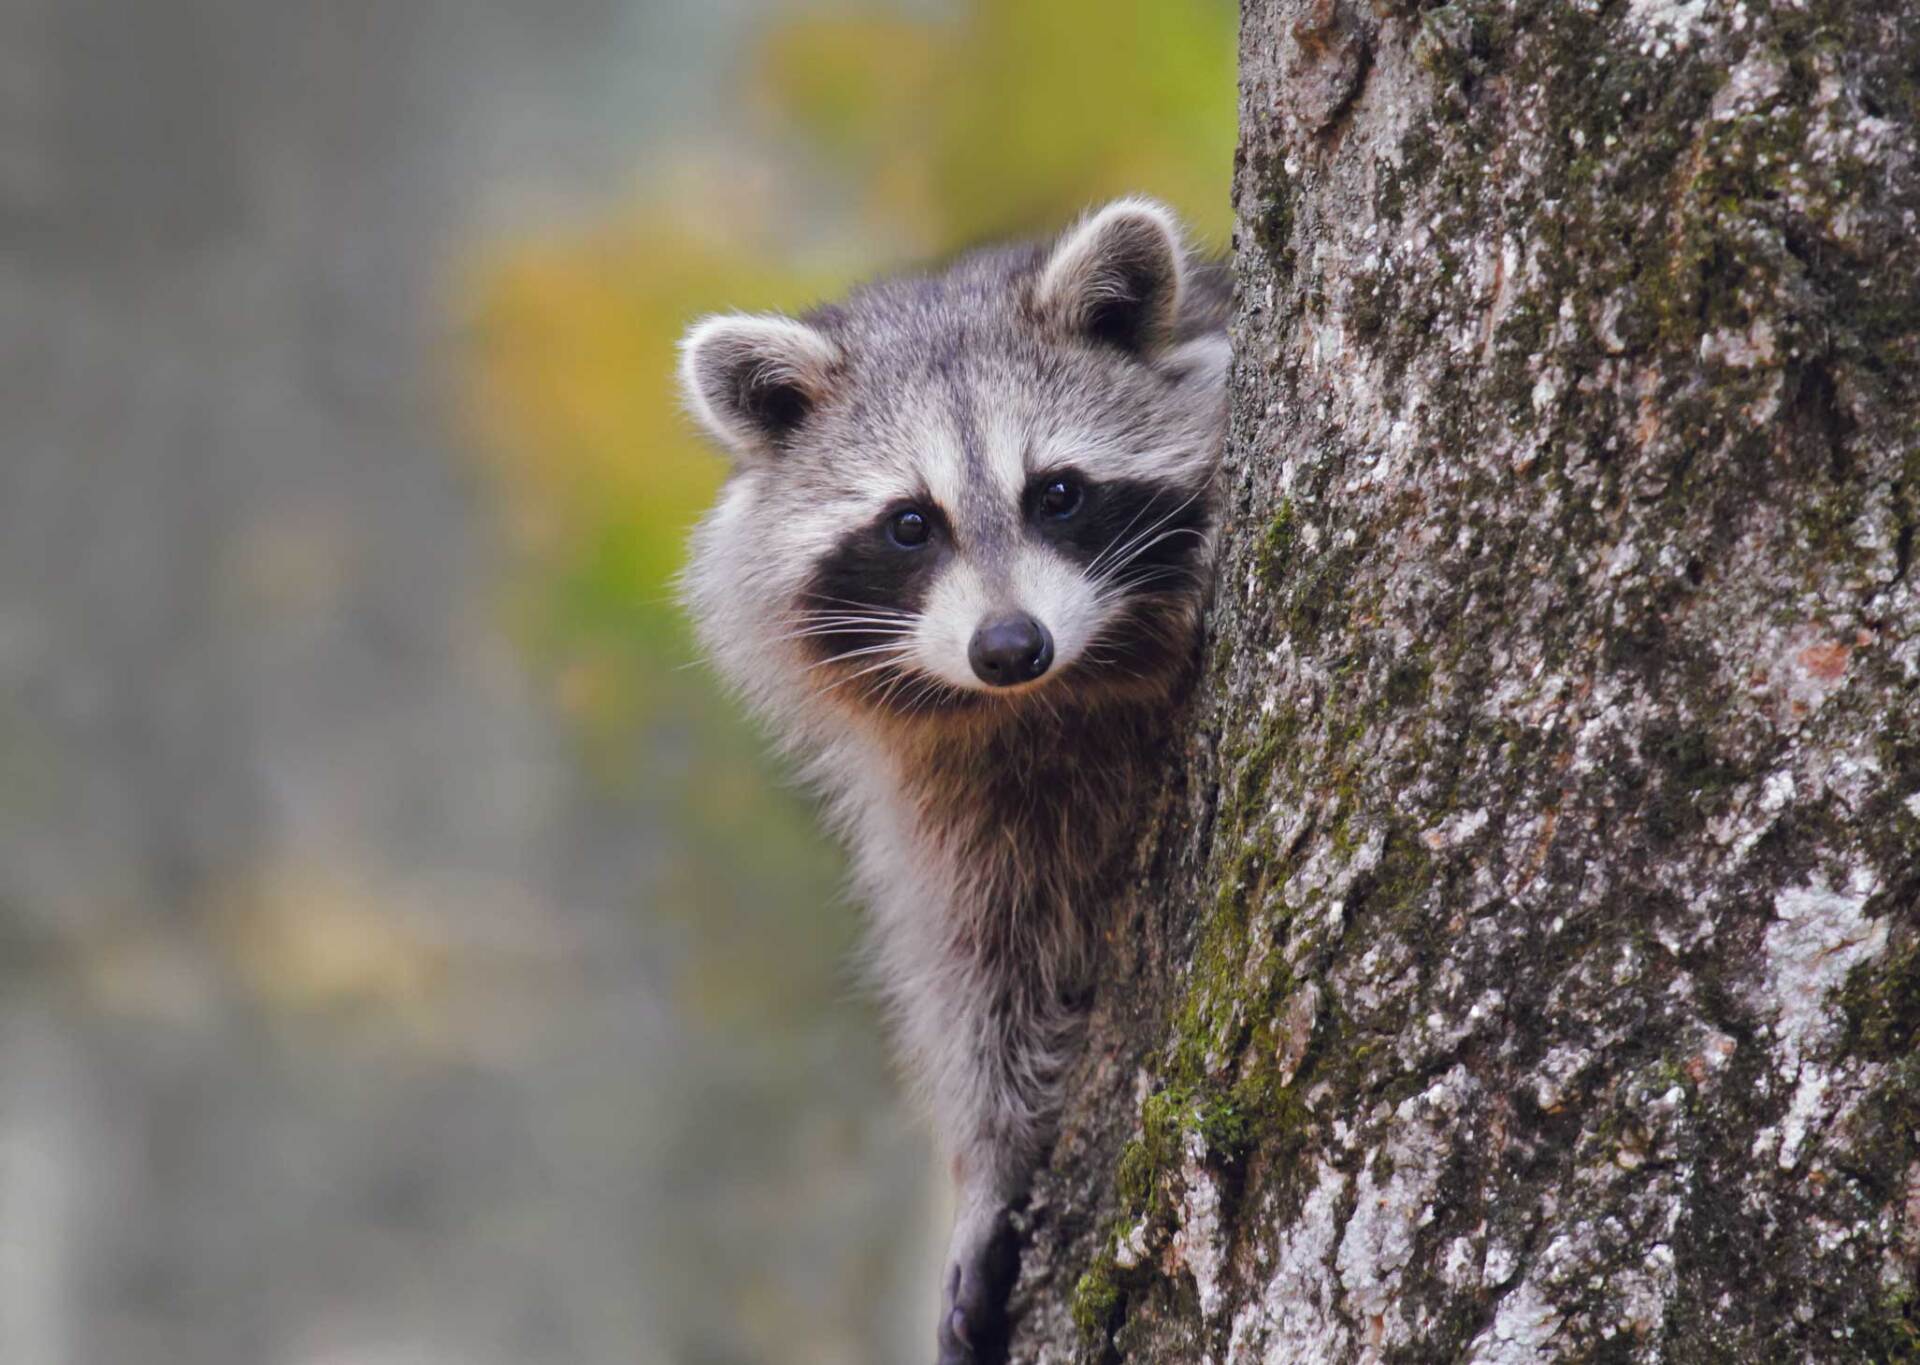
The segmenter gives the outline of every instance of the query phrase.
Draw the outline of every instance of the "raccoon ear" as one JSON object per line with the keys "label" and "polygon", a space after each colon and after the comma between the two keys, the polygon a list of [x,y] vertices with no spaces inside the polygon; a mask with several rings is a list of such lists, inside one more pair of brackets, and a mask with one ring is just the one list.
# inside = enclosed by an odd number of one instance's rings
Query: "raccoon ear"
{"label": "raccoon ear", "polygon": [[838,346],[815,328],[785,316],[736,314],[710,317],[693,324],[682,341],[679,371],[680,386],[687,406],[711,436],[742,459],[776,454],[784,442],[826,395],[842,358]]}
{"label": "raccoon ear", "polygon": [[1034,304],[1042,318],[1063,329],[1141,355],[1151,355],[1173,336],[1185,274],[1185,254],[1178,222],[1170,211],[1153,200],[1137,197],[1118,200],[1092,213],[1063,235],[1042,269],[1035,287]]}

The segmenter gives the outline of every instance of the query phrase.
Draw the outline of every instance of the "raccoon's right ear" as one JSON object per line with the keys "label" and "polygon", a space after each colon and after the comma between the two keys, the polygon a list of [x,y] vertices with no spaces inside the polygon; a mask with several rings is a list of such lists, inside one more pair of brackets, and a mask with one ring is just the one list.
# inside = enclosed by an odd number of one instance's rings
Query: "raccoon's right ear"
{"label": "raccoon's right ear", "polygon": [[715,440],[743,459],[776,455],[785,441],[825,396],[842,359],[838,346],[815,328],[785,316],[736,314],[708,317],[691,326],[682,342],[679,375],[683,397],[689,409]]}
{"label": "raccoon's right ear", "polygon": [[1177,220],[1169,210],[1152,199],[1135,197],[1118,200],[1096,210],[1062,236],[1043,267],[1035,286],[1034,305],[1042,319],[1065,331],[1139,355],[1152,355],[1173,337],[1184,282],[1186,254]]}

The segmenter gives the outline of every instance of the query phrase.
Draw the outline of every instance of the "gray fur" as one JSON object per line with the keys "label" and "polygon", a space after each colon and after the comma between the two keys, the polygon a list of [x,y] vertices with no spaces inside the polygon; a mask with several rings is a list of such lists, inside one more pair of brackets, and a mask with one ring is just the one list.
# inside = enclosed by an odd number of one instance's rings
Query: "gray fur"
{"label": "gray fur", "polygon": [[[851,848],[857,889],[872,913],[872,970],[894,1017],[907,1067],[950,1161],[960,1200],[940,1338],[942,1362],[993,1357],[1005,1277],[992,1248],[1048,1139],[1059,1074],[1072,1055],[1102,904],[1195,656],[1213,550],[1213,477],[1225,421],[1226,283],[1219,267],[1189,262],[1171,215],[1150,201],[1124,200],[1096,212],[1053,242],[979,250],[936,273],[883,280],[797,320],[712,318],[689,332],[681,374],[690,409],[737,462],[717,505],[696,531],[683,591],[704,647],[824,798],[828,822]],[[819,565],[903,500],[935,505],[951,527],[953,550],[911,611],[839,606],[810,595]],[[1110,552],[1083,564],[1037,540],[1020,499],[1032,477],[1060,466],[1165,492],[1152,516],[1114,536]],[[965,642],[986,614],[1013,608],[1045,621],[1059,644],[1056,665],[1034,683],[989,691],[967,670]],[[821,657],[820,634],[857,625],[880,640],[857,657]],[[1191,557],[1154,574],[1128,570],[1156,545]]]}

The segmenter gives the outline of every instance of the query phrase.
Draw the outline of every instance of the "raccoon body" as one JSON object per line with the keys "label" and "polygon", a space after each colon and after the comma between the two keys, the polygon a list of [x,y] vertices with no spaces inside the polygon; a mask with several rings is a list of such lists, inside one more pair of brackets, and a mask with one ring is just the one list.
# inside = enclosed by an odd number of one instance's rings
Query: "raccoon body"
{"label": "raccoon body", "polygon": [[1048,1138],[1060,1073],[1072,1055],[1104,902],[1194,660],[1213,560],[1215,470],[1225,421],[1227,283],[1220,267],[1189,260],[1173,217],[1149,200],[1124,200],[1097,211],[1053,242],[981,250],[935,274],[882,281],[799,318],[729,315],[697,323],[683,345],[681,381],[690,410],[734,459],[733,475],[694,537],[684,593],[705,649],[793,756],[851,852],[858,891],[871,912],[871,965],[895,1020],[904,1059],[950,1161],[959,1199],[938,1338],[942,1365],[996,1359],[1004,1349],[1004,1299],[1012,1271],[1005,1222]]}

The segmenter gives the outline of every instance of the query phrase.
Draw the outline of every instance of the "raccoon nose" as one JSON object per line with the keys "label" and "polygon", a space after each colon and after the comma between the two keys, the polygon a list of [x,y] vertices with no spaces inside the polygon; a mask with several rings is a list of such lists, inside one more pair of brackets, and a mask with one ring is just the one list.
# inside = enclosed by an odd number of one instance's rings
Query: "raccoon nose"
{"label": "raccoon nose", "polygon": [[1050,634],[1042,624],[1023,612],[983,624],[974,632],[969,649],[969,661],[977,677],[992,686],[1008,686],[1032,680],[1044,674],[1052,662],[1054,649]]}

